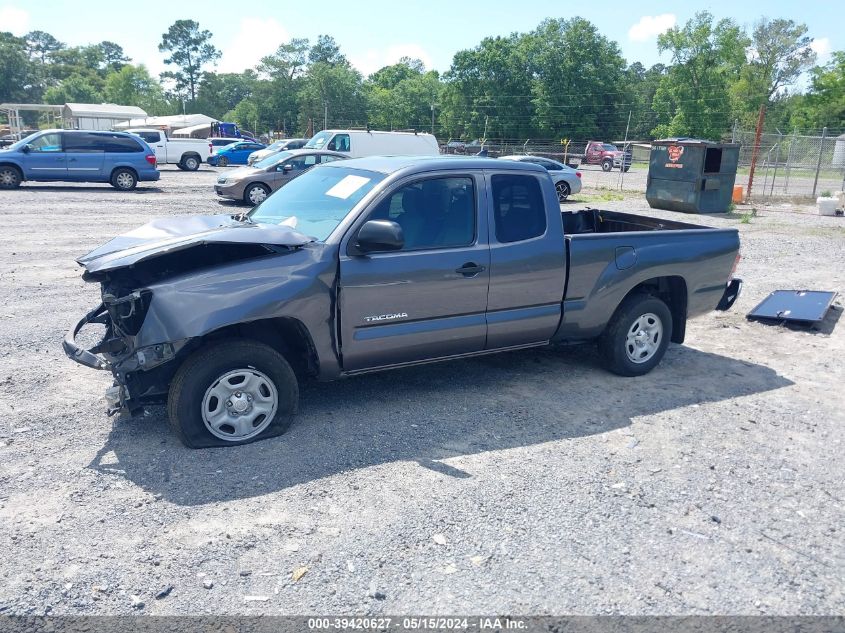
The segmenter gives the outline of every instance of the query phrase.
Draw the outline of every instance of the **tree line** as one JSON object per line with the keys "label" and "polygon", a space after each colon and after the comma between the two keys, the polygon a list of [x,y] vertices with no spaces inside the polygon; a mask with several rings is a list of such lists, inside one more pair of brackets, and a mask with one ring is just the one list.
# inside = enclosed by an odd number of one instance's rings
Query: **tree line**
{"label": "tree line", "polygon": [[254,68],[236,74],[213,71],[221,52],[213,45],[213,34],[192,20],[178,20],[163,34],[158,47],[169,69],[155,79],[142,64],[132,64],[119,44],[107,41],[85,46],[68,46],[44,31],[34,31],[20,37],[0,31],[0,102],[57,103],[75,102],[138,105],[152,115],[200,112],[256,132],[281,131],[292,137],[317,131],[325,126],[433,130],[440,138],[577,139],[646,139],[676,135],[720,139],[736,120],[745,127],[753,127],[760,105],[768,107],[767,127],[783,129],[845,128],[845,51],[834,51],[829,62],[819,66],[805,25],[790,20],[762,18],[749,32],[730,19],[717,19],[706,10],[657,37],[658,51],[669,54],[669,63],[650,66],[626,62],[617,43],[602,35],[594,24],[582,18],[546,19],[530,32],[488,37],[472,49],[458,51],[446,73],[426,68],[420,60],[404,58],[365,77],[353,67],[331,35],[320,35],[314,42],[296,37],[282,44]]}

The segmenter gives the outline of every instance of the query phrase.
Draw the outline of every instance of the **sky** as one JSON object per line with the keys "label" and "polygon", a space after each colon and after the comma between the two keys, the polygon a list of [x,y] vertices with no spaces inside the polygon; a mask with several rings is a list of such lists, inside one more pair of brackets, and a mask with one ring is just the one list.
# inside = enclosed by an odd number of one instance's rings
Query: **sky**
{"label": "sky", "polygon": [[144,63],[154,75],[167,69],[157,47],[162,35],[176,19],[194,19],[213,33],[213,43],[223,54],[217,65],[218,72],[238,72],[255,66],[259,59],[293,36],[314,39],[323,32],[334,37],[351,63],[366,75],[405,56],[420,58],[428,68],[447,71],[456,51],[474,47],[485,37],[531,30],[547,17],[569,18],[577,15],[592,21],[603,35],[617,42],[628,63],[639,61],[647,66],[669,58],[659,56],[656,45],[657,34],[675,25],[682,25],[698,11],[707,9],[718,18],[729,17],[750,28],[761,17],[760,8],[765,8],[764,16],[789,18],[807,24],[820,63],[825,63],[833,50],[845,50],[845,1],[823,0],[748,2],[733,0],[702,2],[652,1],[644,3],[620,2],[515,2],[511,0],[363,0],[351,1],[325,0],[319,3],[297,3],[290,0],[251,0],[242,4],[215,0],[172,2],[146,0],[131,10],[118,9],[112,1],[0,0],[0,30],[20,35],[32,30],[45,30],[72,47],[107,40],[120,44],[135,63]]}

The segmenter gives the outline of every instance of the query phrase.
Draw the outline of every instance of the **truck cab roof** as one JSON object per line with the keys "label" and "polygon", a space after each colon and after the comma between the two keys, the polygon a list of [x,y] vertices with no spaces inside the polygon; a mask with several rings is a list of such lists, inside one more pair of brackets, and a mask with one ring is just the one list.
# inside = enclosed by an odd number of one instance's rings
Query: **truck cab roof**
{"label": "truck cab roof", "polygon": [[452,156],[375,156],[351,159],[327,165],[327,167],[339,167],[366,170],[389,175],[402,171],[414,172],[433,171],[458,168],[475,169],[494,169],[500,171],[524,171],[545,173],[545,169],[537,164],[513,161],[506,161],[482,157]]}

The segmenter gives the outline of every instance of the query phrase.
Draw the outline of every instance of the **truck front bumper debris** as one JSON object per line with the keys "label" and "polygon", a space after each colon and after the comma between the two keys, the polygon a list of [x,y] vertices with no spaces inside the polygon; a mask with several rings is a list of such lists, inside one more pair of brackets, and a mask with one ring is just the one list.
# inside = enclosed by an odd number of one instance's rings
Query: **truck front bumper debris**
{"label": "truck front bumper debris", "polygon": [[111,365],[102,354],[100,348],[102,342],[89,350],[82,347],[76,343],[76,336],[84,326],[94,323],[109,326],[109,315],[104,304],[100,303],[98,307],[87,314],[66,334],[62,345],[67,356],[72,360],[93,369],[106,370],[110,369]]}
{"label": "truck front bumper debris", "polygon": [[722,297],[719,302],[716,308],[717,311],[727,311],[732,307],[741,293],[743,281],[740,279],[733,278],[727,285]]}

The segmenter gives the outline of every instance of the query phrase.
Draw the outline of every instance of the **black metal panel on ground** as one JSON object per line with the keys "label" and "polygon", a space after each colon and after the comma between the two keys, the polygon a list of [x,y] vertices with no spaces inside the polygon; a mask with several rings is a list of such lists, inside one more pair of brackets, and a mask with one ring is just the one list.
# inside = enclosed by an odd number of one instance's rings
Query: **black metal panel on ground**
{"label": "black metal panel on ground", "polygon": [[822,321],[836,296],[836,292],[825,291],[789,290],[779,290],[773,292],[750,312],[746,315],[749,320],[771,321],[778,322],[793,322],[811,325]]}

